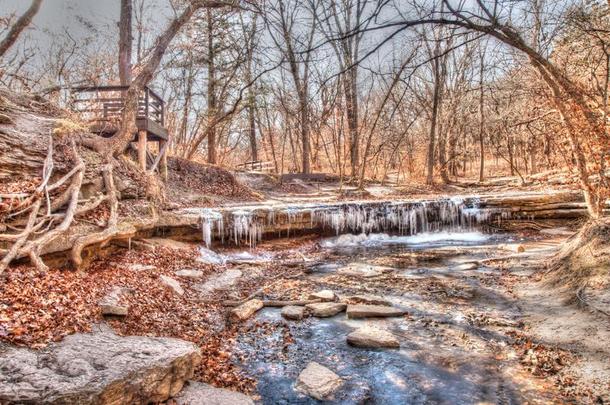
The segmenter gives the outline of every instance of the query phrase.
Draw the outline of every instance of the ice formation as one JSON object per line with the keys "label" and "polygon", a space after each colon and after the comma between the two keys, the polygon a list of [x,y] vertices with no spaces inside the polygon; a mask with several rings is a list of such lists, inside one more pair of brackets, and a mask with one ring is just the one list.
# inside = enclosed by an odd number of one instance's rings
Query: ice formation
{"label": "ice formation", "polygon": [[423,233],[454,232],[476,231],[478,225],[496,219],[500,220],[511,214],[490,209],[480,208],[478,200],[471,198],[467,201],[461,198],[454,197],[444,199],[421,201],[381,202],[306,204],[287,206],[257,206],[215,210],[209,209],[189,209],[190,214],[196,213],[201,217],[202,237],[207,247],[211,246],[212,239],[217,238],[222,240],[228,238],[237,245],[244,244],[252,246],[259,242],[266,231],[278,230],[282,235],[289,236],[294,230],[319,228],[331,230],[337,235],[348,233],[354,234],[395,233],[402,236],[411,236]]}

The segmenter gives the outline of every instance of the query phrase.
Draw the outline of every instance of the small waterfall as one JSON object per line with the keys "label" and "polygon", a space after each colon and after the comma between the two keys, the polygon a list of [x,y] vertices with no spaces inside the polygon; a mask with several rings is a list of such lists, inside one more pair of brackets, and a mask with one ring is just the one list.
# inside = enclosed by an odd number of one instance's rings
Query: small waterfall
{"label": "small waterfall", "polygon": [[331,230],[337,235],[348,233],[366,234],[381,232],[396,232],[400,235],[410,236],[425,232],[448,232],[473,231],[478,225],[490,222],[494,218],[502,219],[510,216],[509,212],[480,208],[479,200],[471,198],[467,200],[455,197],[444,199],[409,202],[381,202],[306,204],[279,207],[263,206],[241,207],[237,209],[189,209],[184,211],[197,214],[201,217],[202,236],[208,248],[215,237],[223,241],[227,238],[236,244],[246,244],[251,247],[260,242],[265,232],[277,230],[279,236],[288,236],[296,230],[311,229],[322,229]]}

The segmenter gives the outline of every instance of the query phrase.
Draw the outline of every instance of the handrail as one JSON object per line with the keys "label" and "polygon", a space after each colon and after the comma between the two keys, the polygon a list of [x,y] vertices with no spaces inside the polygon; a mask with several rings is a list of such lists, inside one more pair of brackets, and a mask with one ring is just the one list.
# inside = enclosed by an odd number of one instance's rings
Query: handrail
{"label": "handrail", "polygon": [[[73,94],[72,99],[73,104],[81,105],[85,104],[84,108],[80,109],[75,108],[76,112],[89,113],[104,112],[101,116],[93,116],[92,120],[98,120],[107,118],[108,114],[116,115],[122,111],[124,104],[124,95],[113,97],[103,97],[101,94],[93,97],[76,98]],[[164,101],[160,96],[147,86],[143,90],[138,102],[138,118],[143,118],[150,119],[164,127],[164,109]],[[71,88],[73,93],[84,93],[99,92],[97,93],[122,92],[128,90],[130,86],[118,85],[109,85],[107,86],[79,86]],[[97,104],[102,106],[99,108],[85,108],[87,104]]]}

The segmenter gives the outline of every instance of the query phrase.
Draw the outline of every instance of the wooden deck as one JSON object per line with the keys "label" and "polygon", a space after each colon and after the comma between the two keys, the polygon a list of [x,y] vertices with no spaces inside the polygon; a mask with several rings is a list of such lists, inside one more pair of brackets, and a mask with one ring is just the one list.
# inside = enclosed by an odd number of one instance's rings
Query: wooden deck
{"label": "wooden deck", "polygon": [[[101,136],[108,137],[116,133],[119,127],[124,104],[124,96],[129,86],[88,86],[72,88],[72,100],[73,110],[79,114],[83,120],[89,123],[91,131]],[[166,141],[168,137],[168,132],[164,125],[165,114],[164,101],[152,90],[146,87],[143,91],[139,101],[139,108],[136,123],[138,131],[145,131],[149,141]]]}
{"label": "wooden deck", "polygon": [[[165,115],[164,100],[147,86],[139,97],[138,113],[136,119],[137,133],[133,134],[133,140],[137,142],[138,161],[142,170],[159,171],[166,180],[167,178],[167,151],[169,134],[165,126]],[[72,109],[87,123],[92,132],[104,137],[109,137],[115,134],[120,128],[120,122],[125,103],[125,95],[130,86],[87,86],[72,88]],[[148,142],[158,142],[156,159],[149,159]],[[152,160],[152,164],[148,165],[148,160]]]}

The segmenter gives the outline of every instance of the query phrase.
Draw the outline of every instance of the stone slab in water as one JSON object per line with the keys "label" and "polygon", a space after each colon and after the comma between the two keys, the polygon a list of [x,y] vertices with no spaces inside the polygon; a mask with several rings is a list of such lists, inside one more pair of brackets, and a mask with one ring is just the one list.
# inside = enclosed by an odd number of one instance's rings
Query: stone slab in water
{"label": "stone slab in water", "polygon": [[227,389],[217,388],[207,384],[199,382],[190,381],[180,393],[174,399],[177,405],[254,405],[254,401],[249,397],[243,394],[233,391]]}
{"label": "stone slab in water", "polygon": [[347,342],[351,345],[364,348],[397,348],[401,346],[397,338],[389,332],[385,330],[369,326],[365,326],[347,335]]}
{"label": "stone slab in water", "polygon": [[310,362],[304,370],[300,374],[295,385],[296,390],[321,401],[327,399],[340,388],[343,383],[341,377],[336,374],[331,370],[315,362]]}
{"label": "stone slab in water", "polygon": [[348,318],[352,319],[372,317],[395,317],[404,315],[407,312],[398,308],[379,305],[348,305],[346,312]]}
{"label": "stone slab in water", "polygon": [[471,262],[467,263],[463,263],[455,267],[455,270],[464,271],[471,270],[475,270],[479,268],[479,264],[475,262]]}
{"label": "stone slab in water", "polygon": [[313,316],[318,317],[331,317],[345,310],[347,304],[341,303],[327,302],[325,303],[315,303],[306,305],[306,308],[311,312]]}
{"label": "stone slab in water", "polygon": [[385,273],[393,271],[393,269],[388,267],[372,265],[364,263],[353,263],[338,270],[338,273],[350,276],[367,278],[380,276]]}
{"label": "stone slab in water", "polygon": [[281,315],[285,318],[291,320],[300,320],[304,318],[305,311],[305,307],[301,306],[286,306],[282,308]]}
{"label": "stone slab in water", "polygon": [[0,403],[75,404],[144,404],[164,401],[175,395],[182,389],[184,382],[193,376],[193,372],[200,361],[199,348],[192,343],[172,338],[159,338],[132,336],[121,337],[108,330],[101,330],[94,333],[70,335],[60,342],[39,351],[22,348],[10,348],[0,353]]}

